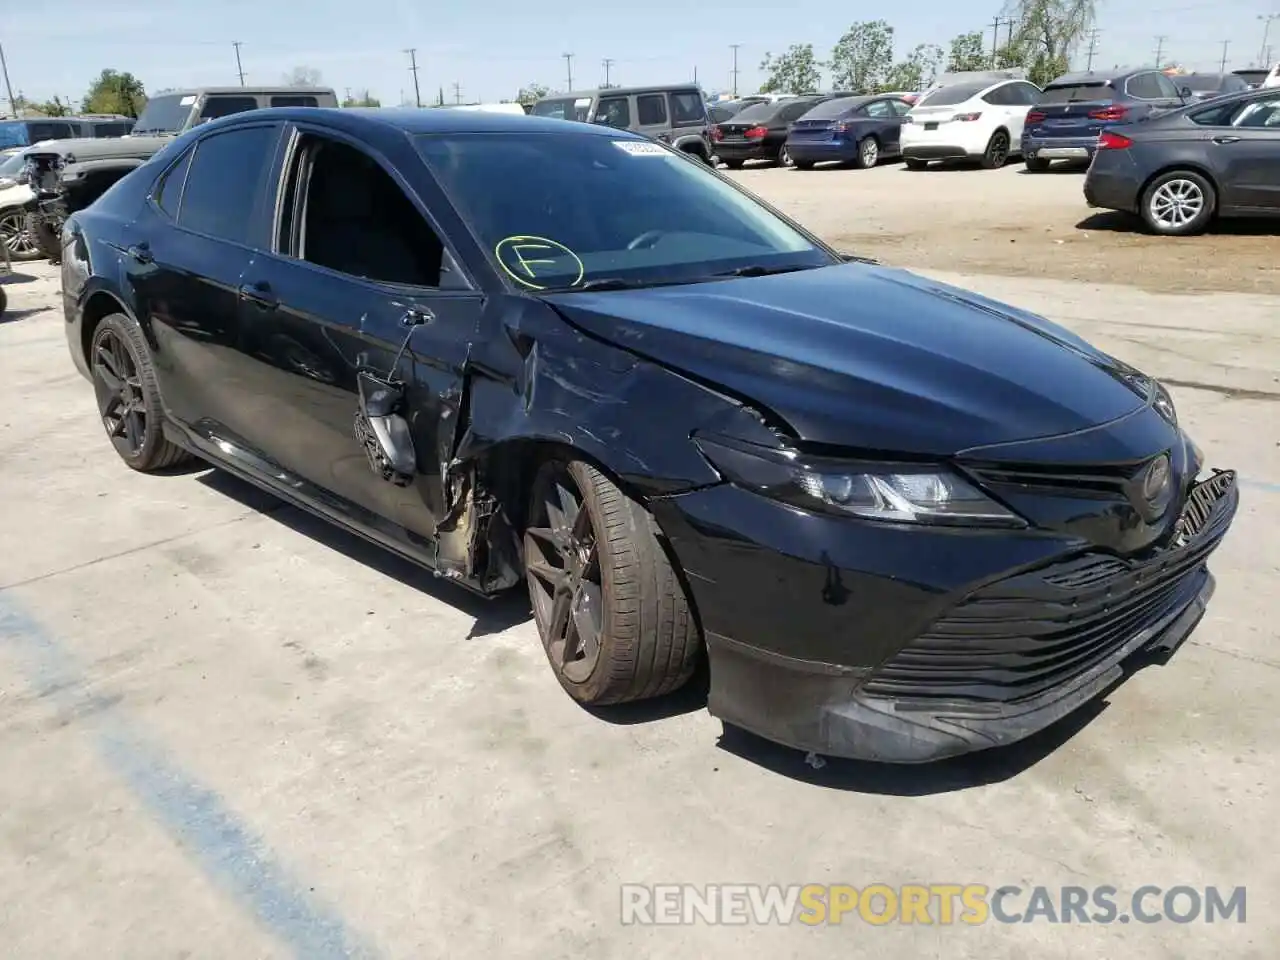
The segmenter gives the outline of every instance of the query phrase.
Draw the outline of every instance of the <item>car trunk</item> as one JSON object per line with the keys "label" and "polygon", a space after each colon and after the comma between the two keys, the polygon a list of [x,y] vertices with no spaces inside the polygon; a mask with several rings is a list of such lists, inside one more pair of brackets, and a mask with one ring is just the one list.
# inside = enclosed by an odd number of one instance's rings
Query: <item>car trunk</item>
{"label": "car trunk", "polygon": [[929,131],[940,129],[944,125],[952,122],[954,117],[967,112],[958,105],[951,105],[931,106],[925,105],[914,107],[910,113],[910,121],[913,125]]}
{"label": "car trunk", "polygon": [[832,139],[837,128],[838,121],[834,119],[799,119],[792,124],[789,131],[789,139],[798,142],[817,142],[828,141]]}
{"label": "car trunk", "polygon": [[772,126],[772,117],[764,121],[741,121],[735,117],[729,121],[717,125],[720,135],[717,139],[724,142],[751,143],[760,143],[763,139],[763,135],[748,137],[746,135],[748,131],[763,130]]}
{"label": "car trunk", "polygon": [[1081,138],[1096,137],[1105,125],[1124,121],[1124,107],[1115,104],[1115,90],[1107,82],[1045,88],[1042,100],[1028,111],[1026,127],[1031,136],[1038,138]]}

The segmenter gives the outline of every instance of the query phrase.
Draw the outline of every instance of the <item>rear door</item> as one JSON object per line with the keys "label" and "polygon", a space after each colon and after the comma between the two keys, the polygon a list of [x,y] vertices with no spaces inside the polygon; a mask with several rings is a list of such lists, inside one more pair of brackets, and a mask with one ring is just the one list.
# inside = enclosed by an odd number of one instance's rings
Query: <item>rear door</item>
{"label": "rear door", "polygon": [[877,138],[885,152],[889,154],[896,153],[900,148],[902,120],[905,111],[900,112],[895,106],[899,101],[884,99],[869,102],[859,112],[865,115],[871,122],[871,131]]}
{"label": "rear door", "polygon": [[1090,81],[1058,85],[1051,84],[1044,89],[1035,107],[1025,120],[1030,126],[1030,135],[1037,139],[1079,139],[1096,138],[1107,123],[1123,122],[1127,111],[1116,104],[1116,91],[1108,80]]}
{"label": "rear door", "polygon": [[666,96],[662,93],[647,93],[634,96],[635,105],[634,130],[641,133],[656,138],[669,132],[669,116]]}

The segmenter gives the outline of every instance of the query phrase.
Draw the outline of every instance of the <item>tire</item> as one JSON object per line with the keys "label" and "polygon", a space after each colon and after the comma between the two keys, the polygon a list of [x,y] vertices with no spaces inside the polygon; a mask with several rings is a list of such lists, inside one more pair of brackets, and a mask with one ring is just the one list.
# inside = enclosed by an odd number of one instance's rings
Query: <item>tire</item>
{"label": "tire", "polygon": [[731,170],[737,170],[742,169],[744,162],[743,160],[723,160],[726,167]]}
{"label": "tire", "polygon": [[7,309],[7,294],[2,286],[0,286],[0,318],[2,318]]}
{"label": "tire", "polygon": [[1186,236],[1204,233],[1213,217],[1216,207],[1216,192],[1212,184],[1200,174],[1189,170],[1173,170],[1164,172],[1152,180],[1142,194],[1140,214],[1148,230],[1159,235],[1174,236]]}
{"label": "tire", "polygon": [[903,160],[906,169],[913,171],[921,171],[927,168],[927,161],[921,159],[909,157],[904,157]]}
{"label": "tire", "polygon": [[793,166],[793,162],[790,155],[789,151],[784,143],[779,149],[776,157],[776,161],[779,166],[786,168]]}
{"label": "tire", "polygon": [[1004,166],[1008,161],[1011,147],[1008,133],[1002,129],[998,129],[992,135],[980,160],[981,166],[985,169],[998,169]]}
{"label": "tire", "polygon": [[170,468],[193,458],[188,452],[166,439],[163,433],[163,410],[148,347],[137,324],[123,314],[111,314],[104,318],[94,331],[88,358],[100,415],[105,430],[117,453],[128,466],[141,472],[152,472]]}
{"label": "tire", "polygon": [[[664,551],[652,515],[592,466],[582,461],[554,458],[541,465],[534,482],[524,541],[526,576],[535,620],[549,662],[559,682],[574,700],[587,705],[608,705],[660,696],[678,689],[692,677],[701,652],[701,635],[681,584]],[[596,643],[583,637],[595,632]]]}
{"label": "tire", "polygon": [[1026,171],[1032,173],[1037,173],[1046,172],[1050,167],[1050,161],[1042,158],[1025,158],[1024,161]]}
{"label": "tire", "polygon": [[880,156],[880,144],[874,135],[869,135],[858,142],[857,156],[854,162],[855,167],[859,169],[868,169],[876,166]]}
{"label": "tire", "polygon": [[8,247],[10,260],[17,262],[23,262],[41,258],[43,251],[28,227],[28,214],[23,208],[12,208],[0,215],[0,241]]}

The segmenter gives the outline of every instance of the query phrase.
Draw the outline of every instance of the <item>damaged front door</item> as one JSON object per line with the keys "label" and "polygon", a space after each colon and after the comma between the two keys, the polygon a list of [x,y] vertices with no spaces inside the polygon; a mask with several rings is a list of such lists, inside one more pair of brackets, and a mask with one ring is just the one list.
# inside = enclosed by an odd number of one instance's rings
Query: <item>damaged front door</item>
{"label": "damaged front door", "polygon": [[437,528],[448,512],[441,481],[442,466],[451,456],[465,365],[484,298],[468,286],[434,229],[389,170],[358,147],[314,130],[302,129],[283,161],[277,249],[256,259],[241,288],[244,313],[242,350],[251,382],[247,395],[265,398],[261,431],[263,448],[284,471],[310,486],[316,499],[352,523],[433,563]]}

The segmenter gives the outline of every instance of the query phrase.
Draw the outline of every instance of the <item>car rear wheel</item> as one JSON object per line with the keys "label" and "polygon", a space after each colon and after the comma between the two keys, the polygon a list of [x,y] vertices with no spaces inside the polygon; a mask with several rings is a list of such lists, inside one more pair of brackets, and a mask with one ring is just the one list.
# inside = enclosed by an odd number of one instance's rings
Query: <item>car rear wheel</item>
{"label": "car rear wheel", "polygon": [[1174,170],[1160,175],[1151,182],[1143,193],[1141,215],[1148,229],[1160,235],[1183,236],[1203,233],[1212,218],[1216,204],[1216,193],[1212,185],[1200,174],[1187,170]]}
{"label": "car rear wheel", "polygon": [[1010,141],[1008,133],[1003,130],[997,130],[992,135],[981,159],[981,166],[986,169],[997,169],[1003,167],[1009,159],[1010,147]]}
{"label": "car rear wheel", "polygon": [[927,168],[927,161],[921,159],[909,157],[904,157],[904,165],[908,170],[917,171],[923,170]]}
{"label": "car rear wheel", "polygon": [[794,164],[788,149],[784,143],[779,149],[777,155],[777,163],[781,166],[786,167],[790,167]]}
{"label": "car rear wheel", "polygon": [[868,136],[859,142],[857,156],[855,162],[856,168],[863,169],[875,167],[879,159],[879,144],[875,136]]}
{"label": "car rear wheel", "polygon": [[1050,166],[1050,161],[1042,158],[1031,158],[1029,157],[1024,159],[1025,167],[1028,172],[1044,172],[1048,170]]}
{"label": "car rear wheel", "polygon": [[649,513],[592,466],[582,461],[556,458],[542,465],[535,479],[524,543],[526,577],[535,619],[546,655],[561,685],[576,701],[591,705],[604,705],[655,697],[678,689],[693,675],[701,649],[699,631],[682,586],[661,546],[657,526]]}
{"label": "car rear wheel", "polygon": [[725,165],[728,169],[735,170],[741,169],[743,167],[744,161],[740,160],[724,160]]}
{"label": "car rear wheel", "polygon": [[6,211],[0,218],[0,240],[8,250],[10,258],[15,261],[28,261],[40,257],[42,252],[30,230],[26,211],[19,208]]}
{"label": "car rear wheel", "polygon": [[143,473],[173,467],[190,458],[190,454],[165,438],[163,431],[163,411],[149,352],[139,327],[124,314],[111,314],[102,320],[93,335],[89,358],[93,384],[102,422],[116,452],[128,466]]}

